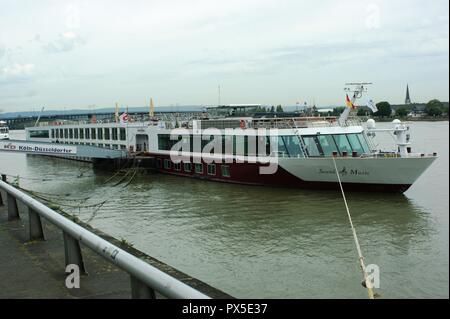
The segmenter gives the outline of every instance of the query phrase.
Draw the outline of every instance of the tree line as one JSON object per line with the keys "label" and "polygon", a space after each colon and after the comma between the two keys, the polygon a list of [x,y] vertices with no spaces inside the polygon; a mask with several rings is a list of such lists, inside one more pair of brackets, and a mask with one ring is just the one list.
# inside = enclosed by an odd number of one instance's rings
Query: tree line
{"label": "tree line", "polygon": [[[357,112],[357,116],[365,116],[371,114],[378,117],[389,117],[393,115],[400,117],[406,117],[410,112],[415,110],[404,106],[397,108],[394,113],[390,103],[386,101],[383,101],[376,104],[378,111],[374,113],[367,107],[360,107]],[[436,116],[440,116],[444,114],[448,114],[449,109],[442,102],[436,99],[433,99],[426,104],[424,111],[426,115],[435,117]],[[338,116],[345,110],[345,107],[338,107],[333,109],[333,113],[329,115]]]}

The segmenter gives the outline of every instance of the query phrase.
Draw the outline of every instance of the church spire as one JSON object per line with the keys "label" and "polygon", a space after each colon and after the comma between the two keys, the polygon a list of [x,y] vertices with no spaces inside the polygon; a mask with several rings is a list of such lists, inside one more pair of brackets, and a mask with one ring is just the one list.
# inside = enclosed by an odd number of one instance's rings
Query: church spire
{"label": "church spire", "polygon": [[409,91],[409,85],[407,84],[406,94],[405,103],[406,104],[411,104],[411,101]]}

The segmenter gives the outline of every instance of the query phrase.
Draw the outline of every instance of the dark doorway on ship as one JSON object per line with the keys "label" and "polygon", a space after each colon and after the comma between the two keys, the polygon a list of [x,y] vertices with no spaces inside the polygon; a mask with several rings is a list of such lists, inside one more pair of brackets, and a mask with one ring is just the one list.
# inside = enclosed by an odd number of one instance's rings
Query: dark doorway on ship
{"label": "dark doorway on ship", "polygon": [[139,152],[148,152],[149,139],[147,134],[137,134],[136,137],[136,151]]}

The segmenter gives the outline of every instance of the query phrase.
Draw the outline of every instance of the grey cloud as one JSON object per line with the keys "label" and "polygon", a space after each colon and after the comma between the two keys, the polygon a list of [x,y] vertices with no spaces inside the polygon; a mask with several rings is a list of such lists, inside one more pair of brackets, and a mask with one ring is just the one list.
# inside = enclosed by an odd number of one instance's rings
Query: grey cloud
{"label": "grey cloud", "polygon": [[45,52],[52,53],[58,53],[67,52],[72,50],[85,44],[85,40],[78,35],[72,32],[66,32],[59,35],[57,39],[42,46]]}

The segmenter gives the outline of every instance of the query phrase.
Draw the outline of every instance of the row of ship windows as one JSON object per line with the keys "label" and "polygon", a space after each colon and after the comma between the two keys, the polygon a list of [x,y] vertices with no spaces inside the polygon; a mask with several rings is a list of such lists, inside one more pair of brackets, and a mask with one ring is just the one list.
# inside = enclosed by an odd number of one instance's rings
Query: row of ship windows
{"label": "row of ship windows", "polygon": [[63,144],[77,145],[81,145],[94,146],[111,149],[118,149],[125,150],[127,149],[126,145],[122,144],[110,144],[92,143],[73,142],[66,142]]}
{"label": "row of ship windows", "polygon": [[[163,168],[167,170],[171,170],[173,165],[174,171],[180,171],[181,173],[182,168],[185,173],[192,173],[192,163],[174,163],[168,159],[164,159]],[[230,169],[229,165],[220,165],[221,169],[221,177],[230,177]],[[194,172],[197,174],[204,174],[204,167],[202,163],[194,163]],[[216,164],[207,164],[207,174],[212,176],[216,176]],[[161,159],[157,159],[157,167],[161,169]]]}
{"label": "row of ship windows", "polygon": [[[295,135],[279,136],[278,137],[260,136],[258,138],[246,136],[212,136],[207,140],[193,135],[179,136],[178,139],[172,140],[170,134],[158,134],[158,150],[171,150],[177,143],[181,142],[181,146],[183,150],[194,150],[194,137],[199,139],[197,141],[200,152],[212,141],[218,142],[211,150],[210,153],[216,153],[248,156],[249,155],[269,155],[275,152],[280,153],[287,157],[304,157],[305,155],[313,157],[330,156],[336,151],[339,155],[355,152],[358,154],[370,153],[370,146],[362,133],[351,133],[349,134],[341,134],[307,135],[300,137]],[[304,148],[302,147],[301,142],[303,142]]]}
{"label": "row of ship windows", "polygon": [[30,138],[50,138],[48,137],[59,139],[84,139],[113,140],[126,140],[126,132],[125,128],[60,128],[56,129],[46,130],[30,130]]}

